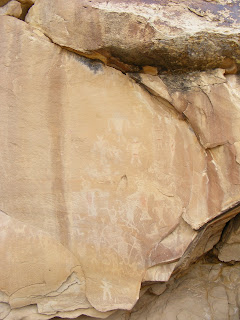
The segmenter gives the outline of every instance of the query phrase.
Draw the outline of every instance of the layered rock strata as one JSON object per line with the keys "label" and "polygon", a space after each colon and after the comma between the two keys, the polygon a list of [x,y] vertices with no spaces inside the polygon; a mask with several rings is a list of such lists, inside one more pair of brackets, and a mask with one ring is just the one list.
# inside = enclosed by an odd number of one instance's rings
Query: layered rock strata
{"label": "layered rock strata", "polygon": [[[125,316],[126,312],[114,314],[117,309],[131,310],[151,282],[166,282],[173,276],[180,276],[195,261],[218,243],[225,224],[239,213],[240,189],[240,115],[239,74],[234,74],[238,68],[238,51],[232,43],[238,43],[238,3],[233,1],[224,7],[222,3],[210,3],[205,15],[193,8],[192,1],[180,3],[157,1],[108,1],[70,1],[65,9],[61,0],[49,2],[38,0],[34,3],[21,1],[22,5],[32,6],[23,22],[24,14],[16,15],[4,11],[12,2],[1,2],[4,16],[0,17],[1,42],[0,51],[0,99],[1,103],[0,134],[1,147],[0,160],[0,239],[0,318],[7,320],[38,320],[55,318],[76,318],[82,315],[100,318]],[[221,261],[238,260],[235,253],[230,257],[228,247],[237,241],[238,230],[231,221],[215,251]],[[177,11],[183,21],[190,14],[194,28],[184,25],[177,30],[173,25],[178,20],[168,20]],[[164,318],[180,320],[190,312],[188,308],[179,315],[176,303],[175,311]],[[205,45],[209,55],[203,52],[197,39],[201,31],[207,40]],[[165,36],[154,48],[152,44],[165,27]],[[184,50],[194,44],[195,55],[185,55]],[[199,266],[206,271],[201,283],[207,281],[209,266]],[[151,319],[156,319],[159,315],[153,305]],[[162,285],[151,289],[162,293],[166,286]],[[159,299],[164,302],[170,291],[166,291]],[[125,27],[116,37],[119,23]],[[167,68],[175,73],[158,73]],[[162,316],[168,311],[157,307]],[[199,2],[202,11],[206,2]],[[131,27],[137,38],[131,37]],[[179,280],[180,288],[185,278]],[[186,277],[193,277],[195,270]],[[148,300],[148,293],[141,298]],[[201,300],[204,307],[208,300]],[[213,70],[197,70],[219,67]],[[183,58],[175,59],[176,54]]]}
{"label": "layered rock strata", "polygon": [[113,0],[109,1],[101,0],[69,0],[67,7],[64,0],[51,1],[45,0],[39,0],[32,8],[27,18],[28,22],[41,30],[57,44],[102,60],[120,69],[128,71],[132,69],[147,65],[158,67],[160,71],[169,70],[202,70],[220,67],[225,68],[231,73],[235,73],[239,68],[240,59],[239,40],[239,16],[240,10],[239,1],[233,0],[228,1],[222,0],[213,1],[193,0],[176,1],[156,0]]}

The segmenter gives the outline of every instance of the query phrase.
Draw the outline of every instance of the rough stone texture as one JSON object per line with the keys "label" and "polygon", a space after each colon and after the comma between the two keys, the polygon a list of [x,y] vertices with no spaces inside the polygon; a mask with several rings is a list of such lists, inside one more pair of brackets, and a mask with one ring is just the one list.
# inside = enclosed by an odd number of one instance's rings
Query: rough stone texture
{"label": "rough stone texture", "polygon": [[[168,288],[159,297],[153,294],[152,289],[142,297],[132,311],[128,313],[123,311],[114,314],[107,319],[109,320],[157,320],[161,319],[168,320],[200,320],[204,319],[225,320],[238,320],[240,315],[239,311],[240,303],[239,297],[240,287],[240,266],[238,262],[234,266],[230,266],[220,263],[214,263],[202,261],[189,270],[188,274],[179,279],[168,284]],[[88,320],[84,316],[81,320]]]}
{"label": "rough stone texture", "polygon": [[[1,103],[0,136],[0,320],[39,320],[57,317],[83,319],[87,316],[114,319],[158,319],[160,312],[164,320],[203,319],[238,319],[235,291],[227,297],[223,290],[223,278],[208,275],[210,269],[222,269],[221,274],[239,272],[237,264],[229,270],[227,265],[199,264],[186,276],[175,281],[197,260],[219,242],[224,225],[240,211],[240,112],[239,75],[235,75],[238,56],[238,2],[163,1],[72,1],[67,2],[38,0],[31,8],[25,22],[9,16],[0,16],[0,99]],[[214,250],[222,261],[238,260],[238,217],[226,227],[220,242]],[[22,20],[33,1],[20,1],[23,9]],[[157,73],[165,68],[186,71],[181,73]],[[219,66],[224,69],[192,72],[188,70],[213,68]],[[142,69],[143,73],[132,72],[125,74],[104,64],[126,71],[134,71]],[[195,314],[191,310],[196,298],[200,297]],[[197,39],[204,38],[204,50]],[[0,8],[4,11],[13,1]],[[187,284],[194,294],[188,295]],[[187,308],[180,309],[185,300]],[[140,302],[131,310],[140,296]],[[205,315],[199,313],[207,307]],[[148,303],[151,312],[144,308]],[[150,44],[153,39],[158,47]],[[230,300],[233,307],[226,304]]]}
{"label": "rough stone texture", "polygon": [[[237,202],[239,198],[240,173],[239,160],[239,148],[240,132],[238,123],[239,105],[240,101],[239,90],[239,75],[223,75],[223,70],[218,69],[210,72],[198,72],[172,76],[170,75],[156,77],[149,75],[131,74],[132,77],[149,92],[171,109],[177,110],[182,117],[186,120],[197,137],[200,144],[204,149],[208,162],[208,177],[211,176],[208,194],[209,196],[206,206],[208,209],[203,209],[201,215],[194,209],[189,217],[187,210],[184,214],[184,218],[193,228],[198,229],[202,224],[204,214],[209,211],[215,217],[221,206],[225,209],[229,207],[231,202]],[[206,199],[205,195],[202,194],[198,197],[202,196]],[[191,204],[195,207],[195,202]]]}
{"label": "rough stone texture", "polygon": [[[30,5],[30,6],[34,4],[35,2],[35,0],[19,0],[17,1],[23,5]],[[11,1],[9,0],[0,0],[0,7],[3,6],[9,2]]]}
{"label": "rough stone texture", "polygon": [[0,7],[0,16],[6,15],[11,16],[18,18],[20,17],[22,13],[22,9],[21,5],[18,1],[12,0],[2,7]]}
{"label": "rough stone texture", "polygon": [[[3,16],[1,20],[2,39],[1,66],[1,99],[2,103],[1,134],[2,147],[1,162],[1,209],[27,225],[32,225],[44,230],[74,253],[83,269],[86,279],[86,294],[89,302],[98,310],[105,311],[117,308],[131,308],[136,301],[145,270],[155,265],[178,260],[196,234],[181,217],[192,201],[199,202],[200,216],[202,201],[197,195],[204,187],[207,162],[206,155],[187,123],[154,99],[130,79],[119,72],[64,51],[21,21]],[[168,280],[173,267],[163,276],[163,280]],[[146,128],[147,136],[141,128]],[[161,155],[166,155],[167,162]]]}
{"label": "rough stone texture", "polygon": [[62,46],[87,54],[91,54],[123,70],[132,69],[114,61],[109,56],[117,57],[124,63],[137,66],[152,65],[158,66],[160,70],[201,70],[218,67],[226,68],[227,72],[234,73],[239,69],[240,63],[239,36],[240,8],[239,1],[213,1],[193,0],[177,1],[155,0],[113,0],[109,1],[99,0],[69,0],[67,7],[65,0],[50,1],[46,0],[40,0],[32,7],[28,16],[27,21],[41,30],[55,42]]}
{"label": "rough stone texture", "polygon": [[237,218],[232,219],[229,223],[225,229],[222,237],[220,242],[217,247],[219,252],[218,253],[218,258],[222,261],[228,262],[231,261],[240,261],[240,217],[239,215],[235,217]]}

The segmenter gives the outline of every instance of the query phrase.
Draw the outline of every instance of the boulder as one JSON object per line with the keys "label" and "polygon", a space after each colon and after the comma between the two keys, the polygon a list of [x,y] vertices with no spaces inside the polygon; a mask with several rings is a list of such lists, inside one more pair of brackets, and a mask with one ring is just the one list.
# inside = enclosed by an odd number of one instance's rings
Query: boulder
{"label": "boulder", "polygon": [[43,32],[54,42],[73,51],[103,60],[108,64],[116,67],[125,72],[140,66],[157,66],[159,71],[170,70],[180,71],[193,70],[202,70],[220,67],[226,69],[228,73],[235,73],[239,68],[240,59],[239,38],[240,17],[238,13],[240,8],[239,1],[232,0],[228,1],[218,1],[188,0],[180,1],[152,0],[113,0],[109,1],[101,0],[69,0],[67,4],[65,0],[50,1],[46,0],[40,0],[32,7],[27,17],[29,23]]}
{"label": "boulder", "polygon": [[0,7],[0,16],[6,15],[11,16],[18,18],[20,17],[22,13],[22,9],[21,5],[18,1],[12,0],[2,7]]}

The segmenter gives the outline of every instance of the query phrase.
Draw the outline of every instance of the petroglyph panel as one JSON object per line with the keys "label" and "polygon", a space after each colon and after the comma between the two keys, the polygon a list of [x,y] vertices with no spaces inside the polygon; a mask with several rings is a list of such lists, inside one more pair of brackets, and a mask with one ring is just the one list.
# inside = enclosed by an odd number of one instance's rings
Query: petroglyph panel
{"label": "petroglyph panel", "polygon": [[[2,221],[0,246],[1,256],[0,290],[12,299],[8,301],[4,295],[1,303],[9,304],[12,308],[9,317],[30,312],[44,318],[68,314],[103,316],[102,312],[118,309],[131,309],[138,299],[142,281],[164,281],[169,278],[177,262],[197,235],[193,228],[198,229],[222,210],[221,188],[221,184],[215,183],[227,176],[225,169],[233,156],[233,152],[221,157],[221,150],[206,151],[199,141],[192,127],[180,113],[167,105],[165,100],[151,94],[131,78],[114,69],[79,56],[55,45],[39,31],[19,20],[9,17],[1,17],[0,76],[0,99],[1,103],[0,134],[1,149],[0,158],[0,207],[3,212],[0,217]],[[218,211],[211,212],[210,201],[215,201]],[[166,87],[160,87],[158,94],[166,97]],[[6,315],[9,309],[8,305],[2,305],[0,310]],[[227,183],[231,185],[234,180],[229,179]]]}

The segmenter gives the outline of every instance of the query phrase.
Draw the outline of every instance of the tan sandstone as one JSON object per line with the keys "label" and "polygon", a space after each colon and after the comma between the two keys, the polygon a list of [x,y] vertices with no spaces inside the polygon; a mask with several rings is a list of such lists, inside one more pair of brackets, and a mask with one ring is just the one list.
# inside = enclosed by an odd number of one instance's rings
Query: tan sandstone
{"label": "tan sandstone", "polygon": [[[240,302],[239,298],[240,286],[239,284],[240,270],[239,262],[233,266],[229,266],[222,263],[205,262],[201,261],[190,269],[188,274],[177,280],[170,282],[168,287],[159,297],[152,294],[152,290],[147,292],[139,301],[131,312],[121,311],[107,318],[110,320],[200,320],[204,319],[225,320],[239,320],[239,310]],[[84,316],[81,320],[88,320]]]}
{"label": "tan sandstone", "polygon": [[18,1],[12,0],[2,7],[0,7],[0,16],[5,15],[12,16],[18,18],[20,17],[22,13],[22,9],[21,5]]}
{"label": "tan sandstone", "polygon": [[[230,222],[221,237],[224,226],[239,213],[240,185],[240,93],[240,76],[235,73],[238,66],[238,18],[233,13],[240,7],[236,1],[195,1],[120,1],[83,1],[37,0],[35,4],[31,1],[20,1],[24,12],[19,18],[23,20],[28,8],[32,5],[25,22],[10,16],[0,16],[0,96],[1,106],[0,129],[0,320],[38,320],[58,317],[69,319],[84,319],[86,315],[97,318],[150,320],[159,319],[159,312],[164,320],[206,319],[210,316],[215,320],[236,320],[238,316],[238,263],[231,268],[225,264],[202,261],[194,267],[190,265],[219,243],[214,250],[222,261],[238,260],[238,217]],[[0,3],[2,10],[16,1]],[[192,71],[198,69],[216,68],[208,71]],[[182,73],[165,73],[166,69]],[[190,272],[181,278],[188,268]],[[196,311],[191,306],[197,303]]]}
{"label": "tan sandstone", "polygon": [[239,246],[240,240],[240,217],[239,215],[235,217],[235,218],[231,220],[225,229],[222,236],[221,241],[217,246],[218,252],[218,258],[222,261],[227,262],[236,261],[240,261],[240,244]]}

